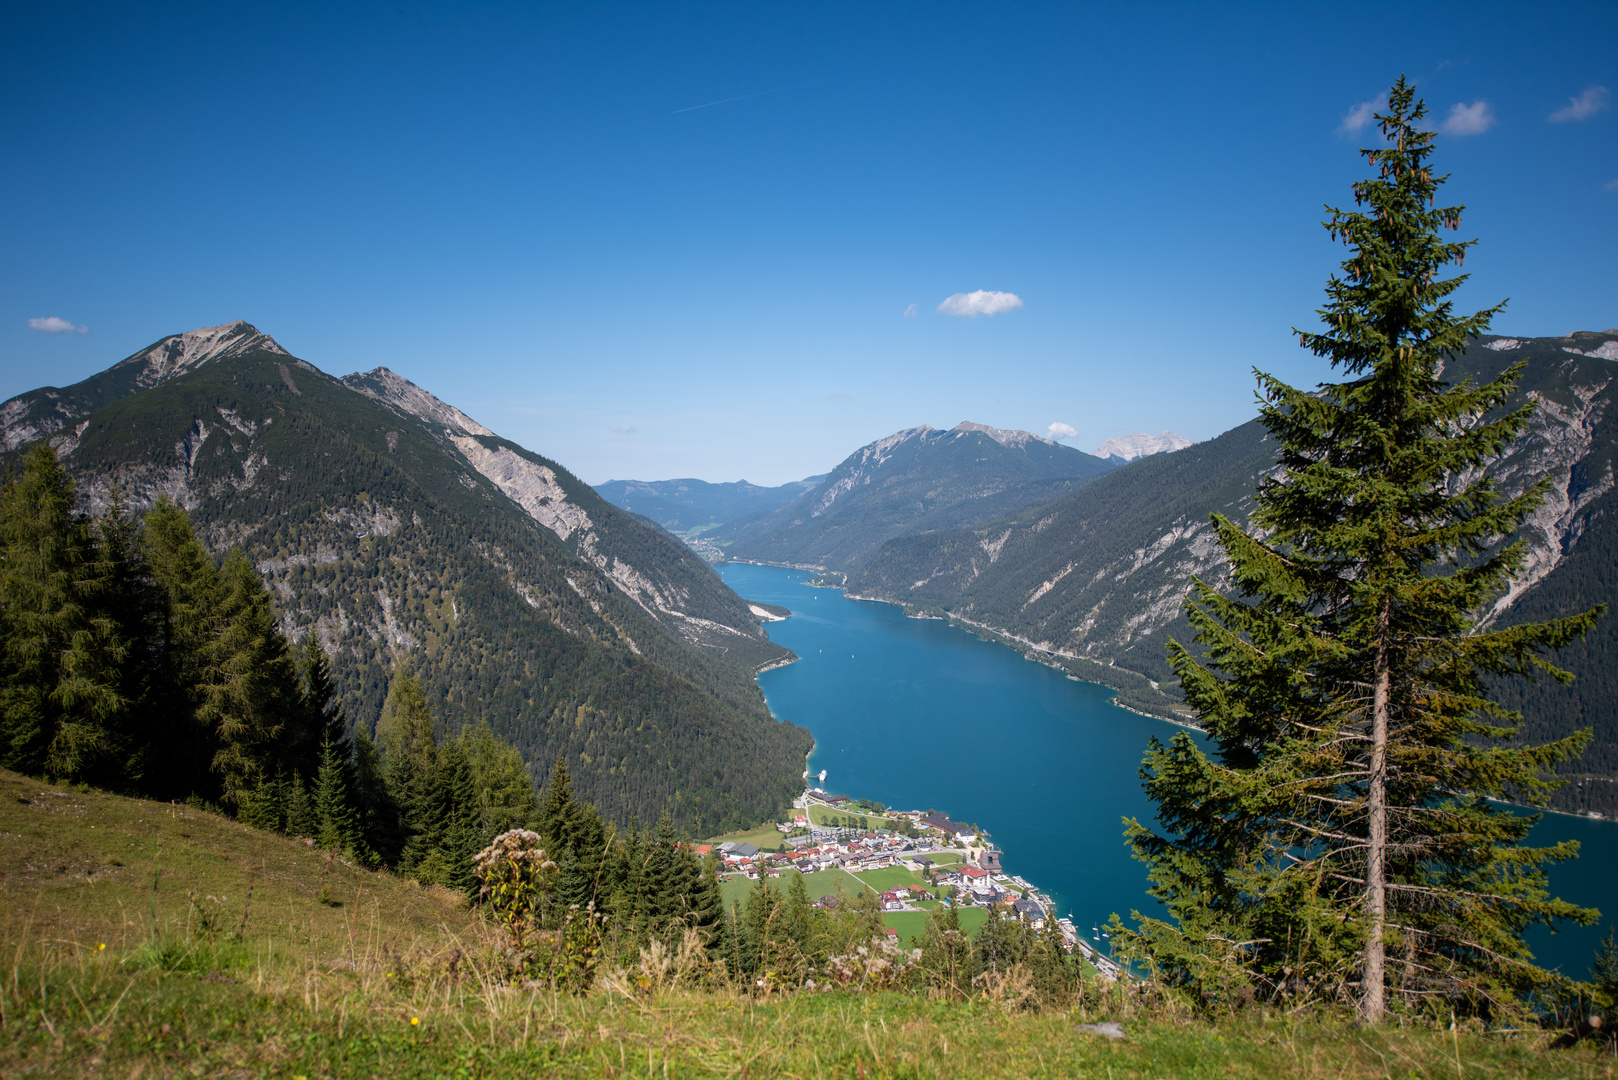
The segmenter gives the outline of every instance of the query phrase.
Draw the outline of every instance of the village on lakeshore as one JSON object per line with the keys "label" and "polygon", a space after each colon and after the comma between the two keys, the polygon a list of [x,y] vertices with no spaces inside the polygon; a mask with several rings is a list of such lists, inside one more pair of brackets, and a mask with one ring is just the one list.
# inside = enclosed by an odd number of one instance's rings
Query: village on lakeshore
{"label": "village on lakeshore", "polygon": [[[834,907],[854,890],[867,889],[879,895],[888,935],[901,943],[920,943],[929,909],[955,907],[963,930],[975,931],[991,918],[1025,920],[1033,930],[1043,930],[1047,919],[1054,918],[1066,949],[1077,952],[1105,978],[1118,978],[1122,969],[1079,933],[1071,918],[1057,917],[1053,899],[1021,876],[1007,874],[989,834],[974,824],[961,824],[934,810],[893,810],[873,801],[809,788],[795,801],[788,821],[697,846],[698,854],[718,857],[727,907],[747,894],[758,879],[801,873],[816,907]],[[1093,933],[1105,941],[1104,929]]]}

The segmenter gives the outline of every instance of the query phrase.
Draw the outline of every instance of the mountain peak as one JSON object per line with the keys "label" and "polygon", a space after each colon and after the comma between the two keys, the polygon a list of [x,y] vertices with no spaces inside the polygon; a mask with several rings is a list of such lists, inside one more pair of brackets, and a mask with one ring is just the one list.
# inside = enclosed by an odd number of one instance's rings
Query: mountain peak
{"label": "mountain peak", "polygon": [[378,367],[370,371],[344,376],[340,381],[350,388],[436,426],[465,434],[493,437],[494,433],[459,410],[385,367]]}
{"label": "mountain peak", "polygon": [[1007,448],[1022,449],[1031,441],[1059,445],[1045,438],[1026,431],[998,429],[991,426],[969,421],[963,421],[952,430],[958,432],[981,432]]}
{"label": "mountain peak", "polygon": [[1115,457],[1127,461],[1159,453],[1175,451],[1192,445],[1193,441],[1166,429],[1157,435],[1138,433],[1107,440],[1092,453],[1096,456],[1103,458]]}
{"label": "mountain peak", "polygon": [[216,326],[201,328],[170,336],[120,362],[116,367],[140,367],[135,383],[139,389],[147,389],[209,362],[255,351],[262,351],[287,356],[291,355],[274,340],[244,320],[236,320]]}

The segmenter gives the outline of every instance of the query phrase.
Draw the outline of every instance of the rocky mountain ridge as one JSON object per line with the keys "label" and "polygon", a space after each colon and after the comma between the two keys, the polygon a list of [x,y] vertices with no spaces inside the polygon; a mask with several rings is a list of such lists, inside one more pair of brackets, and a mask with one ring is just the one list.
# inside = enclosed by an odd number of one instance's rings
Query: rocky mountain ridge
{"label": "rocky mountain ridge", "polygon": [[774,511],[730,523],[711,534],[729,558],[821,567],[847,572],[864,562],[888,539],[912,531],[956,526],[1023,506],[1084,484],[1117,465],[1032,433],[999,429],[965,420],[946,432],[925,424],[895,432],[858,449],[831,471],[817,487]]}

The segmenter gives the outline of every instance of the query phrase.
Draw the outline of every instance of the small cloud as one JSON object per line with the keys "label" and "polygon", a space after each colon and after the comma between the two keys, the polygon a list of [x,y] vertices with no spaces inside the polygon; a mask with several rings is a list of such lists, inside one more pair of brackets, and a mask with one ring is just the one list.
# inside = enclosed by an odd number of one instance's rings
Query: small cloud
{"label": "small cloud", "polygon": [[846,400],[850,401],[855,400],[854,394],[848,393],[830,393],[826,395],[826,400]]}
{"label": "small cloud", "polygon": [[1357,134],[1372,122],[1377,111],[1386,106],[1386,94],[1356,105],[1345,114],[1338,129],[1340,134],[1349,135]]}
{"label": "small cloud", "polygon": [[1048,427],[1048,437],[1053,440],[1067,439],[1077,437],[1079,433],[1077,429],[1069,424],[1061,422],[1053,422]]}
{"label": "small cloud", "polygon": [[1480,99],[1469,105],[1458,103],[1453,106],[1440,129],[1443,133],[1458,136],[1474,135],[1484,133],[1494,125],[1495,118],[1490,107],[1486,101]]}
{"label": "small cloud", "polygon": [[1595,115],[1607,108],[1610,102],[1610,91],[1604,86],[1593,84],[1576,97],[1569,99],[1568,105],[1550,114],[1547,118],[1549,122],[1560,123],[1580,121]]}
{"label": "small cloud", "polygon": [[89,333],[88,327],[84,325],[77,325],[58,317],[52,316],[41,318],[29,318],[28,323],[29,328],[36,332],[48,334],[74,334],[85,335]]}
{"label": "small cloud", "polygon": [[939,304],[937,310],[942,313],[958,317],[970,318],[982,315],[989,316],[1022,308],[1025,302],[1015,293],[979,290],[969,293],[952,294]]}
{"label": "small cloud", "polygon": [[611,428],[611,432],[618,434],[627,434],[634,433],[638,430],[635,427],[627,425],[622,425]]}
{"label": "small cloud", "polygon": [[914,303],[910,303],[903,312],[903,318],[915,318],[918,314],[918,306]]}

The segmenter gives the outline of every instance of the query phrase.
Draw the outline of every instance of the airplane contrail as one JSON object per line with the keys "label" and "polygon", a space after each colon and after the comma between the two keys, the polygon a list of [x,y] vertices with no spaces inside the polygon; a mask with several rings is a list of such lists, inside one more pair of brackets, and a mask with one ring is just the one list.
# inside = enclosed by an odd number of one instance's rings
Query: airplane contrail
{"label": "airplane contrail", "polygon": [[[671,111],[671,115],[702,109],[718,105],[775,93],[800,86],[809,85],[809,82],[792,84],[715,101],[679,109]],[[810,83],[818,80],[811,80]]]}

